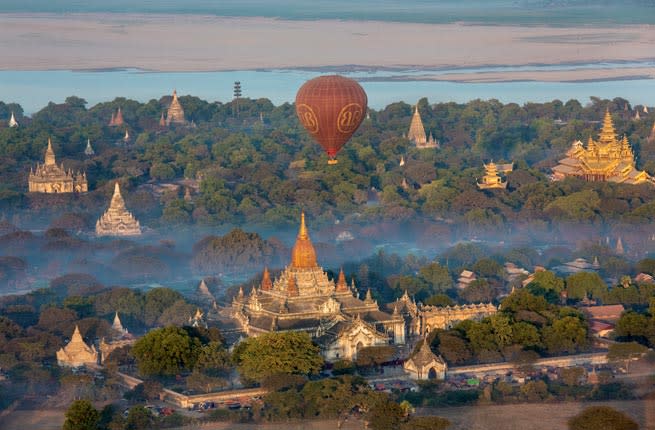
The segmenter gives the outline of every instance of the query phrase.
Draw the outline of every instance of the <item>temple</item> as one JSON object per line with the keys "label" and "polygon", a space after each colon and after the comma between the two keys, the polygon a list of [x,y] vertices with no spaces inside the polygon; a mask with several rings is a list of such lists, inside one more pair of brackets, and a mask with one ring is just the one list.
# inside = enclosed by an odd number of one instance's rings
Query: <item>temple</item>
{"label": "temple", "polygon": [[95,155],[95,152],[92,147],[90,141],[90,139],[87,139],[87,144],[84,151],[85,155],[90,156]]}
{"label": "temple", "polygon": [[178,99],[177,95],[176,90],[174,90],[172,100],[167,112],[166,121],[166,125],[169,126],[172,124],[177,125],[182,125],[186,124],[185,116],[184,111]]}
{"label": "temple", "polygon": [[96,223],[96,235],[101,236],[136,236],[141,234],[141,228],[139,223],[130,212],[126,209],[124,200],[123,200],[118,182],[116,182],[113,196],[111,200],[110,206],[107,210]]}
{"label": "temple", "polygon": [[16,119],[15,120],[14,112],[12,112],[11,115],[8,125],[11,128],[18,127],[19,125]]}
{"label": "temple", "polygon": [[649,135],[648,139],[647,139],[649,143],[651,143],[655,142],[655,122],[654,122]]}
{"label": "temple", "polygon": [[478,188],[483,189],[505,189],[507,186],[507,181],[503,181],[498,173],[498,169],[495,163],[491,162],[488,164],[484,164],[485,174],[482,179],[482,182],[477,182]]}
{"label": "temple", "polygon": [[98,361],[98,353],[93,345],[89,346],[83,340],[77,325],[76,324],[74,332],[70,341],[66,346],[59,349],[56,353],[57,361],[59,366],[70,367],[78,367],[88,365],[95,365]]}
{"label": "temple", "polygon": [[420,114],[418,110],[418,105],[416,105],[415,108],[407,135],[407,139],[414,143],[417,148],[438,148],[439,144],[433,137],[431,133],[428,139],[426,134]]}
{"label": "temple", "polygon": [[31,170],[28,179],[28,188],[29,192],[40,193],[84,193],[88,191],[88,184],[86,174],[78,172],[74,173],[70,170],[66,171],[62,165],[57,165],[50,138],[48,144],[45,155],[45,160],[43,164],[37,164],[36,170]]}
{"label": "temple", "polygon": [[110,126],[121,126],[125,124],[125,123],[122,112],[120,106],[117,110],[116,114],[112,113],[112,115],[109,123],[107,124]]}
{"label": "temple", "polygon": [[428,380],[437,379],[441,380],[445,379],[447,369],[447,365],[443,358],[434,354],[431,350],[429,343],[426,338],[417,352],[408,358],[403,365],[404,370],[409,374],[412,379],[421,380]]}
{"label": "temple", "polygon": [[102,365],[105,361],[113,351],[119,348],[125,347],[133,344],[136,340],[123,325],[119,317],[118,312],[115,313],[112,325],[112,334],[108,339],[102,338],[99,344],[100,359]]}
{"label": "temple", "polygon": [[552,170],[552,180],[561,180],[571,176],[589,181],[605,181],[629,184],[640,184],[654,181],[645,171],[638,171],[635,167],[634,153],[625,135],[619,142],[616,136],[610,112],[606,111],[598,142],[589,137],[586,149],[579,140],[573,143],[572,147],[566,152],[566,158],[562,159]]}
{"label": "temple", "polygon": [[291,256],[291,262],[273,282],[267,268],[258,288],[254,286],[250,293],[245,295],[242,289],[234,298],[230,313],[248,336],[256,336],[263,333],[281,331],[304,331],[309,333],[320,347],[323,355],[329,361],[343,359],[355,359],[359,350],[364,347],[405,343],[405,321],[397,311],[392,314],[382,311],[368,290],[363,300],[359,298],[353,281],[349,286],[344,273],[340,272],[336,281],[328,278],[327,273],[318,265],[315,250],[309,236],[303,212],[301,216],[300,228]]}

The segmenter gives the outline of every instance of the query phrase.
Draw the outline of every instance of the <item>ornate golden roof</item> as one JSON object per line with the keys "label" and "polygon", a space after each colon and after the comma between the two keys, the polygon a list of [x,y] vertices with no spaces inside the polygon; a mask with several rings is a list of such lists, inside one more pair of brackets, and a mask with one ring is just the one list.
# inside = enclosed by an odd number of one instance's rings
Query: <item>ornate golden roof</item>
{"label": "ornate golden roof", "polygon": [[603,121],[603,125],[599,137],[599,143],[603,145],[616,144],[616,133],[613,124],[612,118],[608,109],[606,112]]}
{"label": "ornate golden roof", "polygon": [[309,237],[305,223],[305,216],[303,211],[301,214],[301,223],[296,242],[292,250],[291,265],[294,268],[313,268],[318,267],[315,250]]}
{"label": "ornate golden roof", "polygon": [[184,111],[178,99],[177,93],[175,89],[173,92],[173,97],[170,105],[168,109],[166,123],[167,125],[174,124],[184,124],[186,123]]}

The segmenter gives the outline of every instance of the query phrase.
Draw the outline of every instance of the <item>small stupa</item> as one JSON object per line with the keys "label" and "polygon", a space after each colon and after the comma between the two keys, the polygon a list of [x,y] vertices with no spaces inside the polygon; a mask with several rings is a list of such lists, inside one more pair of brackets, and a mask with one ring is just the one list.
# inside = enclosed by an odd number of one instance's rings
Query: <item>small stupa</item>
{"label": "small stupa", "polygon": [[639,112],[640,111],[636,111],[634,119],[635,121],[639,121],[641,118]]}
{"label": "small stupa", "polygon": [[403,156],[402,155],[399,163],[399,166],[402,167],[405,165],[405,161]]}
{"label": "small stupa", "polygon": [[625,251],[624,248],[621,237],[619,237],[617,242],[615,250],[616,254],[621,255],[623,255]]}
{"label": "small stupa", "polygon": [[650,134],[648,138],[648,142],[651,142],[649,143],[655,142],[655,121],[652,126]]}
{"label": "small stupa", "polygon": [[125,133],[125,134],[123,138],[123,142],[128,143],[130,139],[129,131],[126,128]]}
{"label": "small stupa", "polygon": [[86,365],[95,365],[98,361],[98,353],[93,345],[90,346],[85,343],[80,333],[78,326],[76,324],[74,332],[70,341],[66,346],[59,349],[56,353],[57,361],[59,366],[74,367],[78,367]]}
{"label": "small stupa", "polygon": [[18,127],[19,125],[15,118],[14,113],[13,111],[11,114],[11,116],[8,124],[10,128]]}
{"label": "small stupa", "polygon": [[128,329],[124,328],[117,312],[116,311],[113,321],[112,328],[116,333],[116,334],[120,337],[124,336],[128,334]]}
{"label": "small stupa", "polygon": [[130,212],[126,209],[124,200],[123,200],[118,182],[116,182],[113,196],[111,200],[110,206],[107,210],[96,223],[96,235],[101,236],[134,236],[141,235],[141,228],[139,223]]}
{"label": "small stupa", "polygon": [[166,120],[163,112],[162,111],[159,122],[159,126],[164,127],[166,126]]}
{"label": "small stupa", "polygon": [[177,93],[175,89],[173,92],[173,98],[167,112],[166,125],[170,125],[173,124],[178,125],[182,125],[186,124],[185,116],[184,111],[178,99]]}
{"label": "small stupa", "polygon": [[197,289],[196,293],[199,299],[204,300],[214,301],[215,299],[214,297],[208,288],[206,283],[204,279],[202,279]]}
{"label": "small stupa", "polygon": [[121,126],[125,124],[125,123],[122,112],[120,106],[117,110],[116,114],[112,114],[110,121],[108,125],[111,126]]}
{"label": "small stupa", "polygon": [[95,152],[92,147],[90,141],[90,139],[87,139],[87,143],[86,147],[84,151],[85,155],[90,156],[95,155]]}

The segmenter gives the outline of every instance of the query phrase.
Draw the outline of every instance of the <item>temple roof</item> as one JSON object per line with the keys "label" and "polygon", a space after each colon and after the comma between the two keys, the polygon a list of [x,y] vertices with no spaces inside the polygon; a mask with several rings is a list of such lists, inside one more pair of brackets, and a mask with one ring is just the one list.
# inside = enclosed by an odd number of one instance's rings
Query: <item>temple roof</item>
{"label": "temple roof", "polygon": [[408,359],[408,361],[412,361],[418,367],[424,366],[429,364],[435,361],[442,364],[445,364],[442,358],[434,354],[431,349],[426,339],[424,339],[420,348],[413,356]]}
{"label": "temple roof", "polygon": [[301,222],[299,232],[296,241],[292,250],[291,265],[294,268],[314,268],[318,267],[315,250],[309,236],[306,226],[304,211],[301,214]]}

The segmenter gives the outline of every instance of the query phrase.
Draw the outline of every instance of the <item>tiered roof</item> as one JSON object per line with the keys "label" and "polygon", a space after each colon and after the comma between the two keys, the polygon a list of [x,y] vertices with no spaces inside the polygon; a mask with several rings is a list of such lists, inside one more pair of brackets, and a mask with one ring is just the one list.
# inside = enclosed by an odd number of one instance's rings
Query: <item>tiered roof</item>
{"label": "tiered roof", "polygon": [[139,222],[134,217],[126,208],[125,203],[122,197],[119,184],[116,181],[114,192],[111,201],[110,206],[107,210],[96,223],[96,234],[99,236],[135,236],[141,234],[141,228]]}

